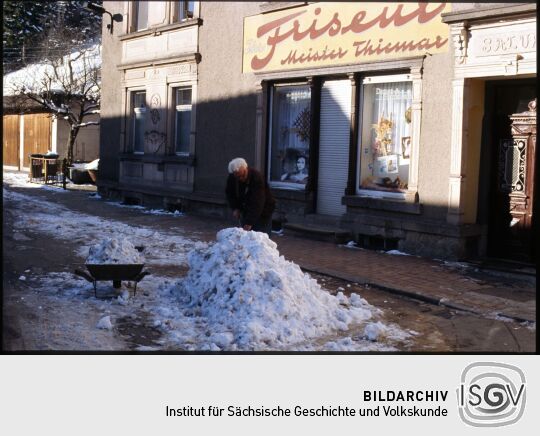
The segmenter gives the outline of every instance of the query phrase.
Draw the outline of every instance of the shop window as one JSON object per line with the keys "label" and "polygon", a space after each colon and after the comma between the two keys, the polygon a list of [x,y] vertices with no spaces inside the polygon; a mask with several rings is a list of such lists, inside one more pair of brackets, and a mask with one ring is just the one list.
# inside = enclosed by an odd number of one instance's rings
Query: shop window
{"label": "shop window", "polygon": [[180,22],[194,17],[194,3],[196,2],[190,1],[175,1],[174,4],[173,22]]}
{"label": "shop window", "polygon": [[310,111],[311,93],[308,85],[296,85],[292,86],[275,86],[271,97],[270,142],[269,165],[269,179],[272,185],[296,189],[304,189],[308,180],[309,164],[310,125],[311,116]]}
{"label": "shop window", "polygon": [[174,127],[175,130],[174,135],[175,153],[180,154],[189,154],[190,150],[191,119],[192,117],[192,88],[175,88],[174,91],[175,118]]}
{"label": "shop window", "polygon": [[133,1],[133,13],[134,17],[133,22],[134,31],[144,30],[144,29],[148,28],[148,17],[149,1]]}
{"label": "shop window", "polygon": [[409,173],[412,140],[411,136],[412,106],[412,81],[402,81],[384,82],[384,78],[364,78],[363,89],[362,120],[361,137],[359,143],[359,155],[360,165],[358,189],[403,193],[408,189]]}
{"label": "shop window", "polygon": [[133,91],[131,94],[131,106],[132,110],[131,115],[131,142],[133,153],[144,153],[144,137],[146,125],[146,115],[147,111],[146,100],[146,91]]}

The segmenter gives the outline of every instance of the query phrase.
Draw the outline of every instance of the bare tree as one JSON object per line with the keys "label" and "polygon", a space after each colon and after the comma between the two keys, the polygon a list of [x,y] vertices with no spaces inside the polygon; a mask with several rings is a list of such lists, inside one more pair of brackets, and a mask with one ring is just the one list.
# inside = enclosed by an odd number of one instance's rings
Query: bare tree
{"label": "bare tree", "polygon": [[101,45],[96,44],[89,47],[80,49],[68,55],[55,59],[44,52],[43,61],[38,64],[31,65],[24,69],[6,76],[4,84],[11,87],[10,93],[30,100],[67,121],[70,127],[67,143],[67,161],[70,165],[73,161],[73,148],[80,129],[92,125],[99,125],[99,121],[87,121],[89,115],[99,114],[100,98]]}

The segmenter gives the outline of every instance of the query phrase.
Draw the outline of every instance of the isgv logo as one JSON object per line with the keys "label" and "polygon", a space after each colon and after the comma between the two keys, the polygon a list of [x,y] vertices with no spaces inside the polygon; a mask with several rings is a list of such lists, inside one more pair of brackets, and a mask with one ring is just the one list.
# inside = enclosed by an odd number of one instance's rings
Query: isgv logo
{"label": "isgv logo", "polygon": [[477,427],[497,427],[509,425],[518,421],[524,413],[526,401],[526,383],[523,371],[515,366],[507,364],[490,362],[478,362],[467,366],[462,373],[460,386],[457,391],[459,412],[461,419],[469,425]]}

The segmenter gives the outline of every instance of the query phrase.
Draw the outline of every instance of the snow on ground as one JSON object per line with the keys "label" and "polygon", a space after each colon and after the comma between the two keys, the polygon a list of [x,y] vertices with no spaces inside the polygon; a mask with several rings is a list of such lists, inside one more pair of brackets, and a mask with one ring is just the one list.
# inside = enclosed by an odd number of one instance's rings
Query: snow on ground
{"label": "snow on ground", "polygon": [[153,308],[153,323],[168,335],[165,343],[179,344],[182,349],[218,351],[285,350],[373,351],[394,350],[393,343],[405,341],[412,336],[395,326],[371,322],[381,317],[382,312],[369,304],[356,293],[349,298],[341,293],[334,297],[296,265],[280,256],[275,243],[262,233],[246,232],[238,228],[230,228],[218,232],[216,243],[196,248],[189,255],[189,272],[187,278],[170,283],[166,281],[158,285],[156,291],[162,302]]}
{"label": "snow on ground", "polygon": [[390,351],[408,341],[412,334],[382,322],[382,312],[356,294],[347,297],[341,292],[333,296],[296,265],[280,256],[275,243],[264,234],[233,228],[219,232],[215,244],[206,244],[184,236],[73,211],[59,204],[4,189],[4,202],[9,202],[8,209],[16,213],[15,230],[22,233],[42,233],[79,244],[75,254],[84,260],[88,255],[89,247],[97,241],[115,237],[129,241],[135,246],[143,245],[146,263],[177,266],[179,271],[189,262],[190,270],[187,277],[175,279],[153,275],[147,276],[139,283],[136,296],[130,296],[132,284],[123,282],[121,290],[114,290],[109,282],[98,282],[97,299],[92,284],[69,272],[28,273],[23,286],[38,295],[35,299],[41,307],[47,307],[49,316],[57,323],[55,335],[48,346],[57,349],[98,349],[115,346],[111,339],[126,319],[142,320],[160,334],[153,343],[140,344],[139,350],[251,351],[278,350],[310,351],[315,350],[342,351]]}
{"label": "snow on ground", "polygon": [[524,322],[520,324],[532,331],[536,331],[536,322]]}
{"label": "snow on ground", "polygon": [[37,188],[50,191],[50,192],[63,193],[70,193],[69,188],[92,187],[96,186],[92,184],[86,184],[80,185],[74,184],[68,180],[65,187],[69,189],[64,190],[61,185],[57,184],[56,185],[39,183],[30,182],[28,174],[19,172],[3,172],[3,182],[8,184],[9,186],[19,188]]}
{"label": "snow on ground", "polygon": [[186,263],[186,254],[194,245],[196,241],[186,237],[158,231],[145,227],[128,225],[122,222],[98,217],[72,211],[64,206],[23,194],[3,189],[4,200],[11,200],[24,204],[24,208],[20,210],[15,226],[17,230],[44,232],[55,238],[62,239],[79,243],[78,255],[85,260],[89,255],[89,246],[104,239],[113,237],[126,238],[135,246],[143,246],[147,264],[176,265]]}
{"label": "snow on ground", "polygon": [[[130,205],[117,202],[107,202],[108,204],[113,206],[122,208],[138,210],[146,214],[156,215],[175,216],[184,216],[184,214],[177,210],[173,212],[162,209],[149,209],[143,206],[137,205]],[[101,198],[99,195],[97,198]]]}
{"label": "snow on ground", "polygon": [[178,296],[179,303],[195,316],[205,319],[208,326],[208,334],[205,338],[205,345],[210,349],[282,349],[316,339],[338,331],[347,331],[351,325],[363,323],[380,312],[355,293],[349,299],[343,293],[333,296],[326,291],[297,265],[280,256],[275,243],[265,234],[258,232],[247,232],[239,228],[229,228],[218,232],[216,244],[193,251],[189,254],[189,273],[186,279],[180,281],[169,290]]}
{"label": "snow on ground", "polygon": [[144,262],[143,256],[138,252],[131,242],[124,238],[120,239],[116,238],[107,238],[95,245],[94,245],[89,248],[89,255],[85,262],[89,264],[143,264]]}
{"label": "snow on ground", "polygon": [[[381,312],[363,301],[357,296],[350,299],[349,306],[338,305],[337,310],[350,311],[353,300],[372,315],[368,321],[349,324],[347,330],[328,331],[324,335],[291,342],[286,337],[281,341],[272,342],[271,338],[288,326],[301,329],[295,336],[301,336],[302,331],[312,329],[310,322],[317,324],[317,320],[306,319],[307,327],[302,324],[294,327],[295,320],[277,317],[272,321],[274,313],[257,320],[256,309],[264,307],[264,302],[253,308],[245,308],[244,313],[252,311],[251,322],[248,314],[242,317],[232,317],[226,322],[225,316],[210,318],[207,313],[212,311],[212,305],[206,308],[206,317],[198,307],[186,302],[186,294],[180,292],[181,281],[157,276],[147,276],[138,285],[136,296],[132,295],[133,290],[129,283],[123,282],[121,290],[115,290],[109,282],[98,282],[97,291],[98,298],[95,298],[92,284],[68,272],[52,272],[45,274],[33,275],[27,285],[38,293],[38,303],[51,308],[58,349],[100,349],[112,339],[102,334],[97,331],[112,332],[128,319],[132,319],[134,324],[144,315],[145,320],[139,322],[159,332],[161,336],[151,344],[141,344],[137,350],[241,351],[396,351],[398,342],[402,345],[409,342],[414,332],[406,332],[394,325],[385,324],[379,321]],[[302,301],[289,302],[286,295],[279,295],[272,301],[266,301],[268,311],[272,310],[272,304],[291,305],[293,310],[302,306]],[[105,317],[111,324],[112,330],[104,329],[97,324]],[[251,339],[240,344],[234,342],[243,337],[234,335],[247,331],[244,337]],[[266,324],[266,331],[252,328],[258,324],[262,326],[264,321],[277,324]],[[85,326],[83,319],[90,320]],[[312,314],[319,311],[311,309]],[[231,302],[230,306],[234,308],[235,304]],[[324,313],[326,309],[318,307]]]}
{"label": "snow on ground", "polygon": [[[57,193],[69,193],[71,189],[89,188],[87,187],[95,188],[95,184],[74,184],[71,182],[66,183],[67,190],[63,189],[61,185],[55,185],[39,183],[34,183],[29,181],[28,174],[19,172],[4,172],[3,177],[3,181],[12,187],[19,188],[37,188]],[[128,205],[117,202],[108,201],[107,204],[117,207],[139,210],[145,214],[169,216],[173,216],[180,217],[185,215],[178,210],[174,211],[170,211],[162,209],[149,209],[143,206],[135,205]],[[96,191],[88,196],[91,199],[101,200],[102,198]],[[76,165],[88,165],[86,164],[73,164]]]}
{"label": "snow on ground", "polygon": [[411,256],[409,254],[402,252],[398,250],[390,250],[385,252],[385,253],[391,255],[407,256]]}

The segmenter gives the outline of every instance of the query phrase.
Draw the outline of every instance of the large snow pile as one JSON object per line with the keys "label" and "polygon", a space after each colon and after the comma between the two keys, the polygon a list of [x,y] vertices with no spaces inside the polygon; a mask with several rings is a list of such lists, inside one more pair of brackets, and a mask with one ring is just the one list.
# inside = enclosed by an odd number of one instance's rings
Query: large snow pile
{"label": "large snow pile", "polygon": [[143,258],[130,241],[125,238],[106,238],[101,242],[89,248],[89,254],[86,261],[87,264],[140,264],[144,263]]}
{"label": "large snow pile", "polygon": [[308,275],[303,273],[299,266],[280,255],[274,242],[264,233],[245,231],[239,228],[228,228],[217,233],[217,243],[193,250],[188,256],[190,270],[185,280],[179,282],[178,291],[183,304],[188,304],[190,315],[204,318],[208,327],[208,342],[217,345],[221,349],[256,349],[281,348],[326,336],[340,330],[344,331],[371,318],[377,310],[356,294],[348,298],[342,292],[335,296],[330,294]]}

